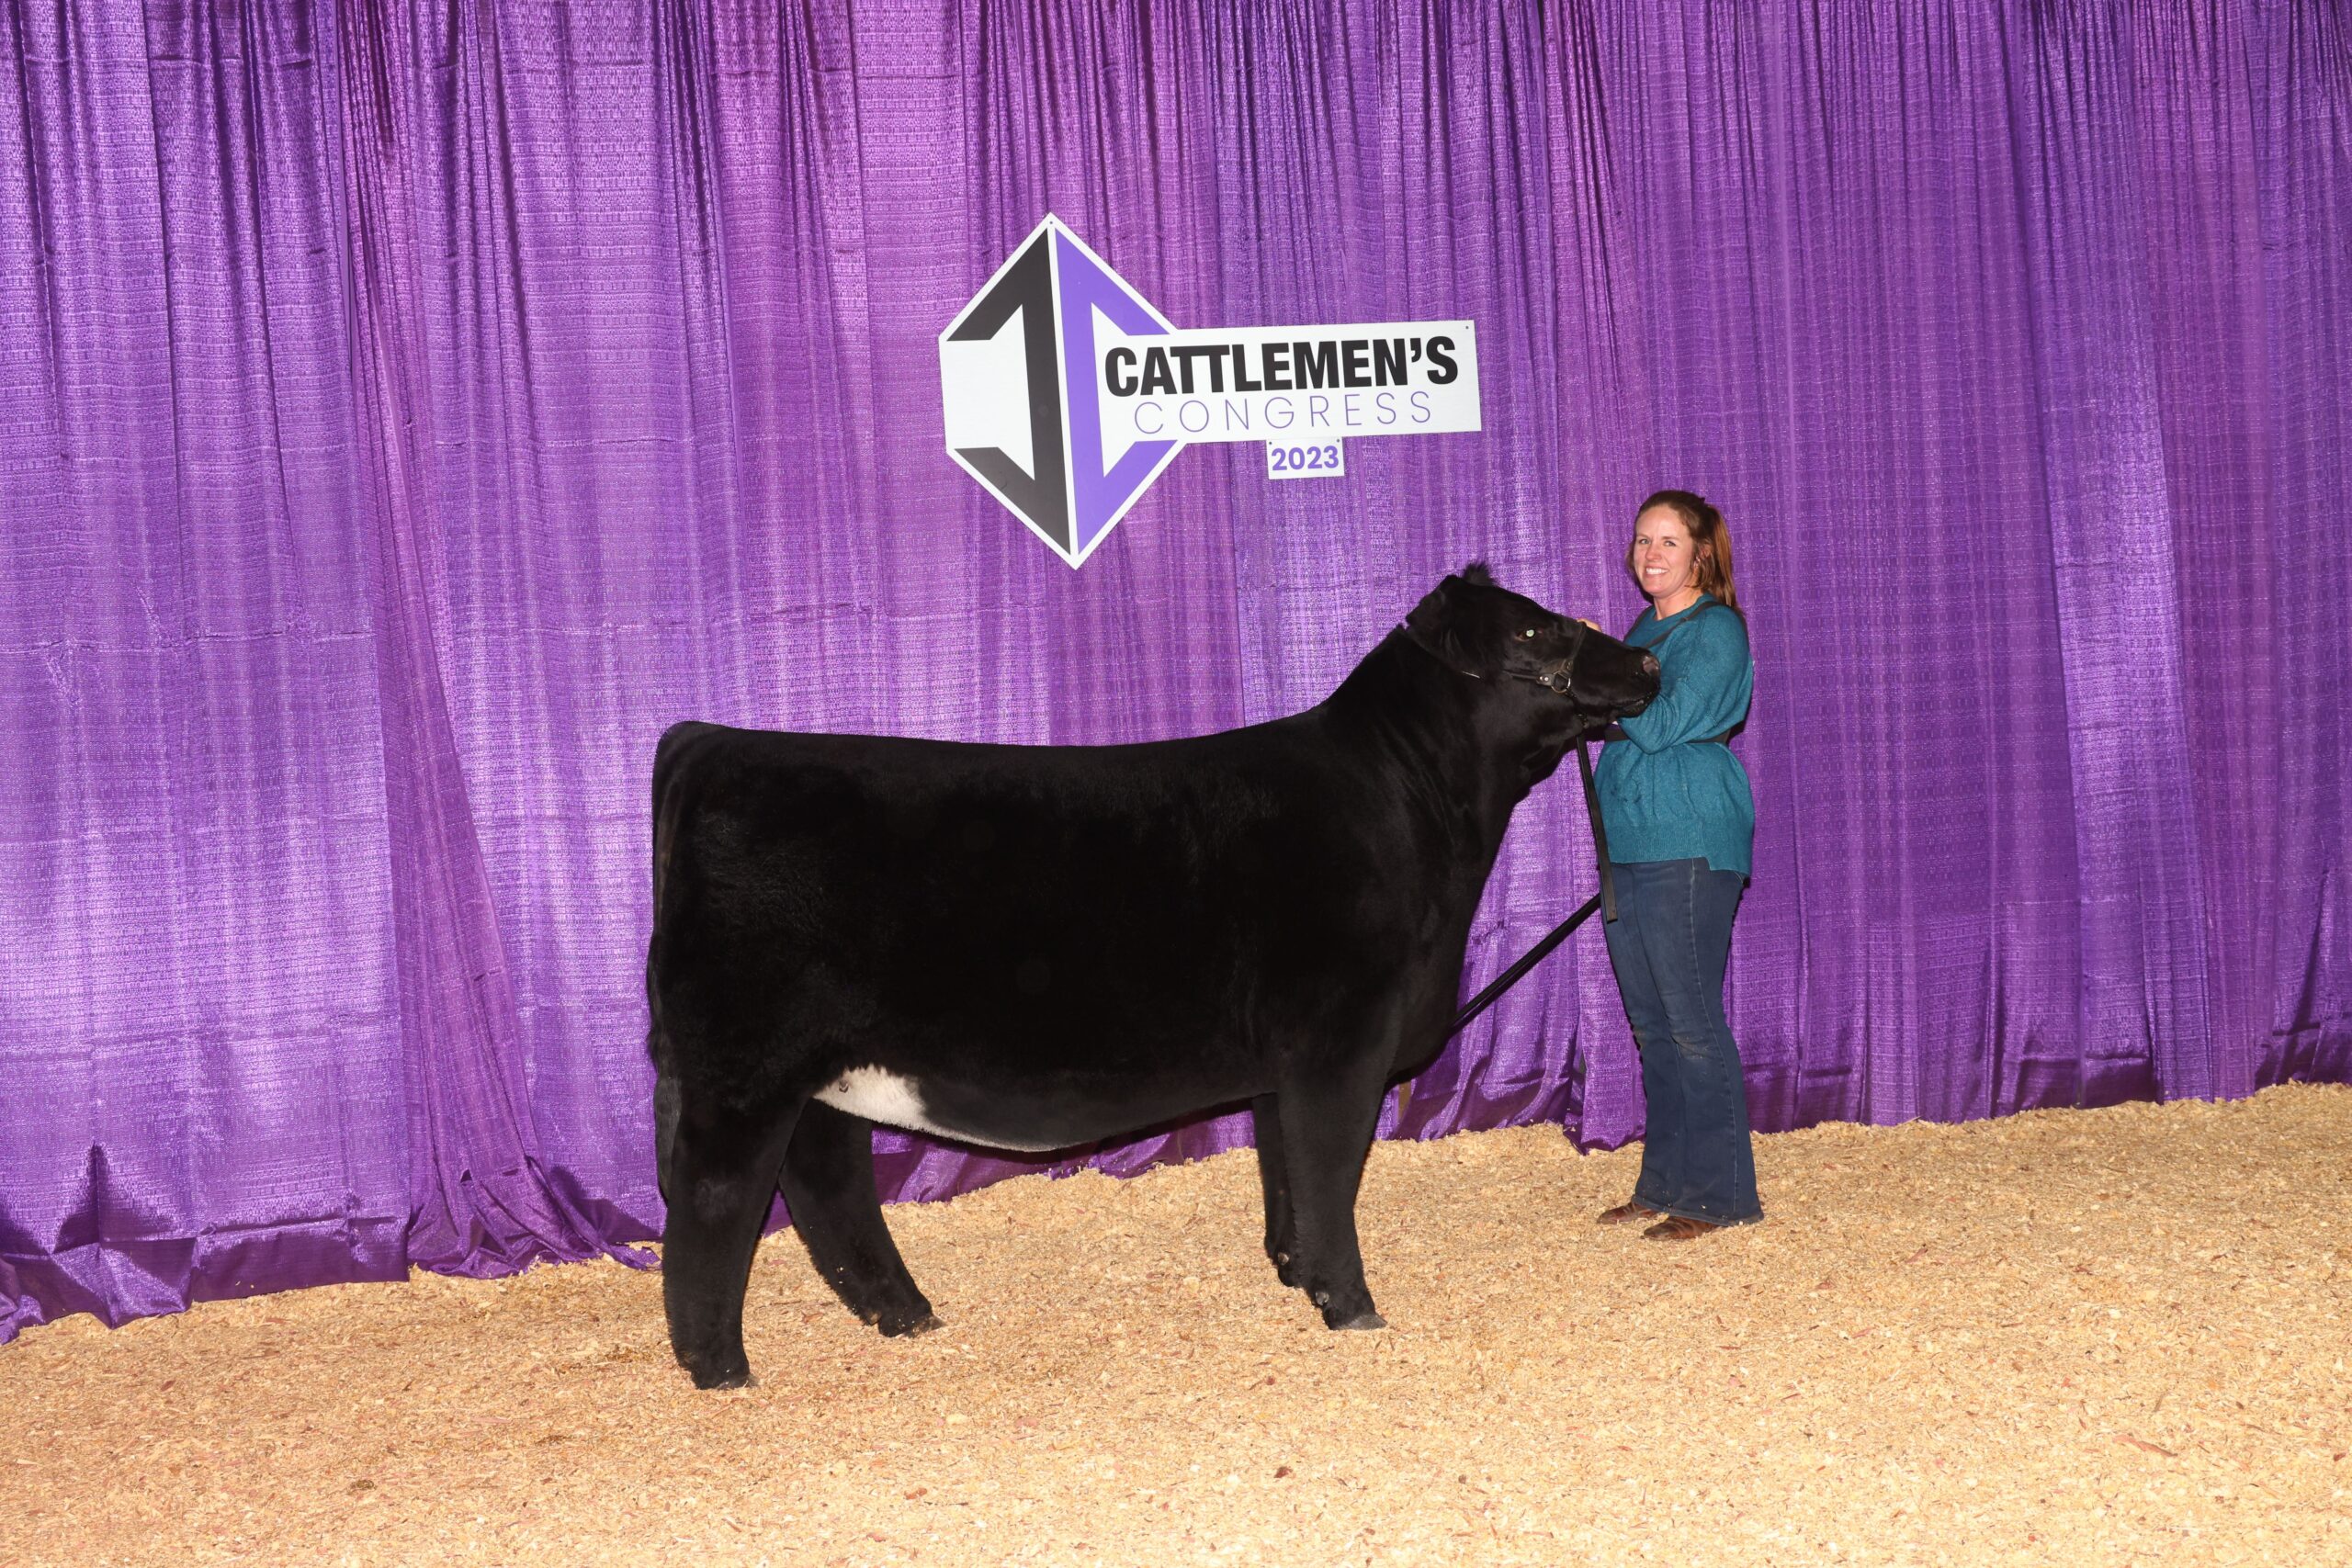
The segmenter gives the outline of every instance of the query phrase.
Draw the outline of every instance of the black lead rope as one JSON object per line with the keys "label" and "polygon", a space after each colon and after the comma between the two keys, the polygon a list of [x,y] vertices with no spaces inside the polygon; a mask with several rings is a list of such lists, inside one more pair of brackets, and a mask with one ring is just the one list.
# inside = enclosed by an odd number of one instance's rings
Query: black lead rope
{"label": "black lead rope", "polygon": [[1605,922],[1617,919],[1612,877],[1601,813],[1593,780],[1586,740],[1580,733],[1577,744],[1579,767],[1593,834],[1600,885],[1600,890],[1464,1006],[1449,1025],[1444,1037],[1450,1038],[1468,1025],[1556,948],[1596,910],[1603,910]]}
{"label": "black lead rope", "polygon": [[1603,818],[1584,736],[1579,734],[1577,746],[1581,779],[1596,854],[1600,891],[1605,923],[1614,923],[1618,919],[1610,856]]}

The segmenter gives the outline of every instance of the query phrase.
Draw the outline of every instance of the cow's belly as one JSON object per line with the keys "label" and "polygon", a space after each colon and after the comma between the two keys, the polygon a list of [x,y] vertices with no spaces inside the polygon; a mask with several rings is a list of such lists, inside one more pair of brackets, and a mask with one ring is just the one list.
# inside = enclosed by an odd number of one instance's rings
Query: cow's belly
{"label": "cow's belly", "polygon": [[852,1067],[813,1097],[824,1103],[877,1123],[1008,1151],[1041,1153],[1073,1147],[1247,1096],[1247,1088],[1220,1093],[1204,1084],[1158,1086],[1132,1095],[1048,1098],[988,1090],[965,1083],[930,1083],[876,1066]]}

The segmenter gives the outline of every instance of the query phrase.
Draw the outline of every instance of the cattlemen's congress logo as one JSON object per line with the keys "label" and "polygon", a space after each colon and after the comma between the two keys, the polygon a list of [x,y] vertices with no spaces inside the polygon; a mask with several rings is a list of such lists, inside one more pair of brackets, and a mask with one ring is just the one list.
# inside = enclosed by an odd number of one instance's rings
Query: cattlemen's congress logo
{"label": "cattlemen's congress logo", "polygon": [[946,446],[951,456],[1074,567],[1083,562],[1148,486],[1188,443],[1264,442],[1272,479],[1335,477],[1344,473],[1344,441],[1365,436],[1480,430],[1476,344],[1469,321],[1178,330],[1055,218],[1046,216],[940,337]]}

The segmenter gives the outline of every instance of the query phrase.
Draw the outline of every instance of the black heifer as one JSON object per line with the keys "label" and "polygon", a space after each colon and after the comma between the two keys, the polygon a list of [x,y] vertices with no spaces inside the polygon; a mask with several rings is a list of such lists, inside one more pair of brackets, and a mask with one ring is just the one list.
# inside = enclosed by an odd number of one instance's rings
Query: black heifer
{"label": "black heifer", "polygon": [[1285,719],[1193,739],[1112,747],[1020,747],[677,726],[662,738],[654,772],[655,914],[648,976],[665,1226],[664,1295],[673,1351],[701,1388],[748,1382],[741,1320],[750,1260],[771,1195],[779,1186],[815,1265],[849,1307],[889,1336],[936,1323],[888,1233],[877,1201],[868,1132],[876,1121],[995,1148],[1057,1150],[1227,1104],[1251,1104],[1266,1203],[1266,1247],[1284,1282],[1305,1290],[1332,1328],[1382,1326],[1365,1283],[1352,1209],[1384,1087],[1434,1056],[1455,1005],[1469,925],[1515,804],[1555,770],[1580,727],[1639,710],[1657,689],[1654,660],[1497,586],[1476,567],[1445,581],[1317,707]]}

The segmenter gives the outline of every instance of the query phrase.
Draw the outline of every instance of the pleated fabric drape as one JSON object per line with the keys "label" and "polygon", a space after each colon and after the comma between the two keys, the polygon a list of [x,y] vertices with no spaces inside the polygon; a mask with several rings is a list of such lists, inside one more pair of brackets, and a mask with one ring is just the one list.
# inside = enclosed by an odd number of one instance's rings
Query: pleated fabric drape
{"label": "pleated fabric drape", "polygon": [[[2340,6],[2175,1],[1058,3],[187,2],[0,6],[0,1333],[83,1309],[116,1322],[211,1295],[616,1253],[658,1231],[642,995],[651,747],[671,720],[1073,744],[1196,734],[1312,705],[1441,574],[1476,558],[1546,604],[1623,627],[1639,604],[1618,563],[1636,499],[1661,484],[1702,490],[1729,516],[1759,674],[1741,752],[1759,802],[1756,872],[1734,943],[1733,1011],[1758,1126],[1951,1118],[2352,1077],[2346,490],[2352,490],[2352,40]],[[1343,481],[1267,484],[1252,446],[1185,452],[1080,571],[1046,551],[942,452],[936,334],[1047,211],[1182,327],[1474,318],[1482,344],[1483,434],[1351,443]],[[1383,1118],[1389,1136],[1554,1120],[1589,1145],[1639,1135],[1639,1077],[1598,931],[1585,931],[1453,1045]],[[1582,898],[1594,874],[1579,803],[1564,777],[1523,806],[1472,938],[1474,987]],[[1247,1138],[1230,1115],[1045,1164],[881,1134],[886,1190],[933,1198],[1016,1171],[1197,1157]]]}

